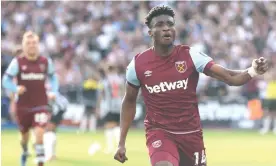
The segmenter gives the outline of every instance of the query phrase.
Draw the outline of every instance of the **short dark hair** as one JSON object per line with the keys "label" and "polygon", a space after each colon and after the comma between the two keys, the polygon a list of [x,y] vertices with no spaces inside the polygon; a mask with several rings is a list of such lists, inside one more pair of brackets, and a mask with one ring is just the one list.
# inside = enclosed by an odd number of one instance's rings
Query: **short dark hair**
{"label": "short dark hair", "polygon": [[168,15],[174,18],[175,14],[173,10],[173,9],[168,6],[157,6],[153,8],[152,8],[148,14],[145,19],[145,23],[150,29],[150,24],[153,18],[161,15]]}

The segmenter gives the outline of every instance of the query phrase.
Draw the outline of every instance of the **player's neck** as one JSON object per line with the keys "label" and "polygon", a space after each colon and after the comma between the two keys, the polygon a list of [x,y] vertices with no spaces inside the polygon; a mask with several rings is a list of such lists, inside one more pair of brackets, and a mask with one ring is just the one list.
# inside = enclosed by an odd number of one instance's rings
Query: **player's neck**
{"label": "player's neck", "polygon": [[33,61],[37,60],[38,59],[38,55],[35,55],[31,56],[26,54],[25,56],[28,60]]}
{"label": "player's neck", "polygon": [[165,46],[154,44],[153,50],[157,53],[156,54],[162,57],[164,57],[169,56],[172,52],[174,48],[174,45],[173,44],[169,46]]}

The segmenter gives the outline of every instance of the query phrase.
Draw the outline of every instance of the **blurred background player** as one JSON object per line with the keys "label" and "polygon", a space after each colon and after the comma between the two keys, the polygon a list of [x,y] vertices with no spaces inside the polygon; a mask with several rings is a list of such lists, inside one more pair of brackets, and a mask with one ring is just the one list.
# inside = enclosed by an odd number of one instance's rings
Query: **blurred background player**
{"label": "blurred background player", "polygon": [[263,126],[261,130],[260,131],[261,134],[265,134],[269,132],[272,124],[273,129],[273,133],[276,134],[276,72],[276,68],[275,64],[270,64],[272,65],[272,69],[267,73],[264,76],[265,84],[266,88],[262,105],[263,105],[264,113],[263,122]]}
{"label": "blurred background player", "polygon": [[99,102],[101,106],[100,107],[100,111],[103,111],[105,115],[103,119],[105,131],[104,130],[106,141],[106,146],[105,153],[110,154],[108,153],[113,153],[119,140],[120,134],[119,122],[120,120],[120,112],[121,102],[123,94],[123,86],[124,80],[120,76],[118,72],[118,69],[113,65],[108,65],[108,66],[105,70],[105,75],[106,75],[105,79],[102,80],[102,85],[103,87],[101,92],[100,93]]}
{"label": "blurred background player", "polygon": [[97,120],[96,115],[96,111],[98,92],[99,87],[100,89],[100,85],[98,82],[99,78],[100,79],[98,75],[96,75],[92,72],[87,72],[88,78],[83,84],[83,101],[85,108],[84,107],[84,112],[81,119],[80,124],[80,128],[78,129],[82,132],[86,132],[87,130],[87,128],[90,132],[94,131],[92,132],[96,131]]}
{"label": "blurred background player", "polygon": [[[17,120],[15,119],[17,119],[16,114],[16,102],[18,98],[18,95],[15,93],[9,93],[10,101],[10,112],[11,118],[16,124]],[[28,145],[31,146],[30,151],[29,149],[28,154],[29,156],[31,152],[32,153],[33,148],[35,148],[35,135],[33,131],[31,129],[30,133],[31,131],[31,138],[32,144]],[[14,54],[15,57],[21,56],[23,55],[23,51],[21,47],[19,47],[15,49]],[[17,83],[17,79],[15,77],[13,80],[15,84]]]}
{"label": "blurred background player", "polygon": [[[48,121],[49,117],[48,106],[48,102],[45,85],[46,78],[48,77],[52,88],[52,92],[48,97],[52,99],[55,95],[58,89],[58,81],[56,76],[54,72],[54,68],[51,60],[39,55],[39,37],[34,33],[29,31],[29,32],[24,33],[22,43],[23,48],[23,52],[22,56],[15,57],[12,61],[7,70],[3,78],[3,87],[7,89],[11,92],[15,94],[18,98],[16,102],[16,115],[17,121],[20,131],[22,135],[21,144],[23,151],[21,158],[21,165],[24,166],[26,165],[28,154],[28,150],[29,130],[34,127],[34,131],[36,139],[35,149],[36,153],[36,159],[38,166],[44,166],[44,153],[43,140],[44,128]],[[17,84],[13,82],[13,78],[17,78]]]}
{"label": "blurred background player", "polygon": [[251,67],[246,70],[229,70],[215,63],[212,58],[193,47],[181,45],[174,45],[176,33],[175,22],[175,14],[172,8],[165,6],[158,6],[151,9],[146,18],[145,24],[150,28],[148,32],[153,41],[153,46],[135,56],[128,66],[126,75],[127,81],[125,94],[122,104],[121,119],[120,123],[121,133],[118,149],[114,158],[123,164],[127,160],[125,145],[126,137],[135,115],[136,109],[136,100],[140,87],[145,101],[146,111],[146,116],[144,121],[146,132],[147,145],[151,161],[152,166],[206,166],[206,157],[202,131],[198,107],[198,100],[196,94],[196,89],[200,72],[224,82],[229,85],[234,86],[240,86],[245,84],[254,77],[265,73],[268,69],[268,61],[262,57],[253,61]]}
{"label": "blurred background player", "polygon": [[56,159],[56,147],[57,139],[56,130],[58,126],[61,122],[63,118],[63,116],[67,109],[68,104],[69,104],[67,99],[63,96],[61,94],[57,94],[54,100],[51,100],[49,104],[50,105],[51,113],[52,113],[51,118],[46,127],[46,131],[44,135],[44,139],[45,155],[45,160],[47,161]]}

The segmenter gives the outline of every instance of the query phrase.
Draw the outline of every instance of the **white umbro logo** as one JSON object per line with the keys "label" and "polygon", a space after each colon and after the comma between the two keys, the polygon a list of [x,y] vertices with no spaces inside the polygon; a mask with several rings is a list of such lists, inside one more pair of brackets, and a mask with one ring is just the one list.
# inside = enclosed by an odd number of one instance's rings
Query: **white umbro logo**
{"label": "white umbro logo", "polygon": [[153,148],[159,148],[162,144],[161,140],[158,140],[152,143]]}
{"label": "white umbro logo", "polygon": [[144,74],[145,74],[145,77],[148,77],[152,75],[152,71],[147,70]]}

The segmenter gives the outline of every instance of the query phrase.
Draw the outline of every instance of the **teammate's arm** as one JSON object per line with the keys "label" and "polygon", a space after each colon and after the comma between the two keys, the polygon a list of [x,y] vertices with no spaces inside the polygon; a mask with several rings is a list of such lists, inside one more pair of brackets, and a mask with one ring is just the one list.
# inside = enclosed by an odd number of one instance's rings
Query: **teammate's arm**
{"label": "teammate's arm", "polygon": [[13,80],[14,76],[15,78],[19,72],[18,60],[15,58],[14,58],[9,65],[3,77],[2,84],[3,82],[3,87],[11,92],[16,93],[22,94],[23,93],[27,90],[26,89],[24,86],[17,86],[17,85]]}
{"label": "teammate's arm", "polygon": [[10,111],[9,111],[11,118],[13,122],[16,122],[16,110],[15,112],[16,108],[15,109],[16,101],[16,97],[15,93],[11,93],[9,97],[10,97]]}
{"label": "teammate's arm", "polygon": [[49,81],[51,88],[50,96],[52,95],[56,95],[58,93],[59,85],[58,79],[54,69],[54,66],[52,61],[49,57],[48,60],[48,69],[47,67],[48,71],[47,72]]}
{"label": "teammate's arm", "polygon": [[118,149],[114,157],[114,158],[122,163],[124,163],[127,159],[126,155],[125,144],[128,131],[130,127],[135,116],[136,110],[136,102],[137,96],[139,91],[140,83],[137,77],[135,67],[135,62],[133,59],[128,66],[127,68],[126,77],[127,81],[125,89],[125,94],[123,99],[121,112],[120,121],[120,127],[121,131],[119,145]]}

